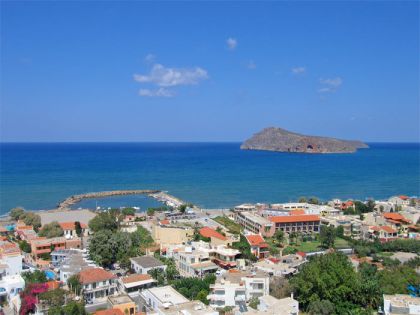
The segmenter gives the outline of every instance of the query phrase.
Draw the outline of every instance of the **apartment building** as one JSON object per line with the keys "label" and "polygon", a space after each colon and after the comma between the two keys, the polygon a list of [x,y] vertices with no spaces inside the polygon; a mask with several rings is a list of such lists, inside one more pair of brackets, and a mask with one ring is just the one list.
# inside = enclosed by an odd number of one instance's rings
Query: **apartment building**
{"label": "apartment building", "polygon": [[369,226],[366,237],[364,238],[371,239],[379,239],[380,242],[386,242],[394,240],[398,238],[398,231],[395,229],[389,226]]}
{"label": "apartment building", "polygon": [[79,279],[82,286],[82,290],[83,296],[86,301],[94,301],[98,298],[106,297],[115,293],[117,289],[117,277],[113,274],[101,268],[89,268],[82,270],[79,274]]}
{"label": "apartment building", "polygon": [[362,235],[360,235],[361,231],[362,221],[358,219],[354,216],[348,216],[342,215],[344,216],[330,217],[331,216],[321,218],[321,223],[326,225],[330,225],[336,228],[340,226],[343,228],[343,235],[349,237],[354,236],[352,237],[358,238]]}
{"label": "apartment building", "polygon": [[133,315],[137,314],[137,308],[136,304],[130,296],[126,294],[121,294],[123,295],[113,296],[108,296],[107,301],[108,307],[111,309],[116,310],[120,310],[122,314],[127,315]]}
{"label": "apartment building", "polygon": [[219,312],[206,305],[200,301],[191,301],[184,303],[176,305],[166,306],[167,307],[162,306],[157,309],[156,315],[219,315]]}
{"label": "apartment building", "polygon": [[59,250],[75,248],[81,248],[81,242],[80,238],[70,239],[68,240],[64,237],[57,237],[48,239],[43,237],[39,237],[30,241],[31,249],[31,254],[36,260],[39,255],[46,253],[50,253],[54,250]]}
{"label": "apartment building", "polygon": [[209,251],[205,251],[200,248],[198,248],[191,246],[187,246],[180,248],[174,252],[173,257],[178,270],[181,276],[188,277],[202,277],[209,273],[215,273],[219,268],[216,264],[212,262],[211,257]]}
{"label": "apartment building", "polygon": [[273,223],[275,227],[275,231],[280,230],[288,234],[293,232],[302,233],[318,233],[320,228],[320,217],[317,215],[291,215],[289,216],[279,216],[269,217],[269,220]]}
{"label": "apartment building", "polygon": [[235,221],[245,230],[243,231],[255,234],[259,234],[265,236],[271,236],[274,232],[273,223],[269,220],[253,212],[238,212],[235,216]]}
{"label": "apartment building", "polygon": [[243,307],[250,299],[264,296],[269,294],[269,278],[267,274],[262,272],[243,272],[236,270],[231,270],[224,275],[216,280],[216,284],[210,285],[211,292],[207,297],[210,302],[210,305],[215,308],[222,308],[227,306],[234,307]]}
{"label": "apartment building", "polygon": [[169,226],[169,220],[165,220],[168,224],[154,224],[152,227],[152,232],[151,234],[154,241],[158,244],[165,247],[169,245],[178,244],[182,244],[187,242],[192,239],[194,233],[194,229],[187,227],[181,227]]}
{"label": "apartment building", "polygon": [[259,297],[259,301],[258,310],[261,314],[272,315],[299,315],[299,302],[293,298],[293,296],[281,299],[278,299],[274,297],[269,295],[264,295],[266,296]]}

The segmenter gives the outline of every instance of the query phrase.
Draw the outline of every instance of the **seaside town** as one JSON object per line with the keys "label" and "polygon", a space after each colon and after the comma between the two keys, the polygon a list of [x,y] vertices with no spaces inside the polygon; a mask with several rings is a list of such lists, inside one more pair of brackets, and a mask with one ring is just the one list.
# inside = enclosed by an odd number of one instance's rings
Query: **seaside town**
{"label": "seaside town", "polygon": [[[231,209],[202,209],[160,191],[119,191],[73,196],[65,200],[54,210],[33,212],[16,207],[2,220],[0,228],[0,296],[3,314],[12,314],[179,315],[236,315],[359,314],[420,314],[420,199],[401,195],[384,200],[338,200],[322,201],[314,197],[301,197],[296,202],[269,204],[240,204]],[[162,207],[145,209],[126,207],[115,209],[82,209],[70,210],[70,206],[84,199],[137,193],[144,193],[162,203]]]}

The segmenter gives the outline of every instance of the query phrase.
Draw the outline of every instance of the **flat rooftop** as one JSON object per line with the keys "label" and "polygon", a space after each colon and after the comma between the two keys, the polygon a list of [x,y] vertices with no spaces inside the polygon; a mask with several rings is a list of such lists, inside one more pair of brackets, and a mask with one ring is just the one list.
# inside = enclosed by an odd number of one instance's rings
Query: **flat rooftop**
{"label": "flat rooftop", "polygon": [[242,212],[238,215],[241,216],[243,216],[254,222],[258,223],[261,225],[272,225],[272,222],[271,222],[265,218],[259,215],[255,214],[251,212]]}
{"label": "flat rooftop", "polygon": [[172,287],[170,286],[163,286],[165,287],[160,287],[150,288],[146,290],[156,297],[162,304],[167,303],[171,303],[172,305],[176,305],[188,302],[190,301],[187,299]]}
{"label": "flat rooftop", "polygon": [[128,303],[134,303],[134,301],[127,295],[121,295],[117,296],[109,296],[108,298],[110,302],[112,305],[116,305]]}

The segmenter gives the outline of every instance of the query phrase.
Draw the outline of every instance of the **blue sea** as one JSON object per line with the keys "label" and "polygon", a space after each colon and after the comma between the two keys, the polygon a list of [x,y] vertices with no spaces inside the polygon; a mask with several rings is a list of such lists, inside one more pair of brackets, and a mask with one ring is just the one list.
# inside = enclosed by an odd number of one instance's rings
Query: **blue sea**
{"label": "blue sea", "polygon": [[[301,196],[316,196],[324,200],[332,198],[372,198],[382,199],[397,194],[420,195],[420,144],[370,143],[370,149],[363,149],[354,154],[300,154],[239,150],[240,143],[1,143],[0,148],[1,158],[0,179],[0,213],[4,214],[13,207],[20,206],[30,210],[54,208],[58,202],[70,195],[96,191],[123,189],[162,189],[182,199],[207,208],[229,207],[246,202],[285,202],[295,200]],[[132,196],[83,201],[75,207],[139,206],[143,208],[160,204],[143,196]]]}

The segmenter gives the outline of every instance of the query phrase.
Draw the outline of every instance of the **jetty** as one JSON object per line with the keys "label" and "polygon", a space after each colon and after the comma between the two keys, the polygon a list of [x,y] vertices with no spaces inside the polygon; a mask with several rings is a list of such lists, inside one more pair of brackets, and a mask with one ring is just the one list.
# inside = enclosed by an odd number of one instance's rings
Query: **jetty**
{"label": "jetty", "polygon": [[112,191],[93,192],[71,196],[59,203],[57,209],[60,210],[68,210],[73,205],[85,199],[101,198],[115,196],[134,195],[143,194],[150,195],[155,194],[161,192],[160,190],[116,190]]}
{"label": "jetty", "polygon": [[73,195],[67,198],[59,203],[56,210],[70,210],[71,206],[85,199],[89,199],[110,197],[115,196],[134,195],[138,195],[143,194],[155,199],[169,206],[174,207],[178,207],[186,202],[180,199],[168,194],[169,193],[159,190],[153,190],[147,189],[145,190],[115,190],[111,191],[91,192],[77,195]]}

